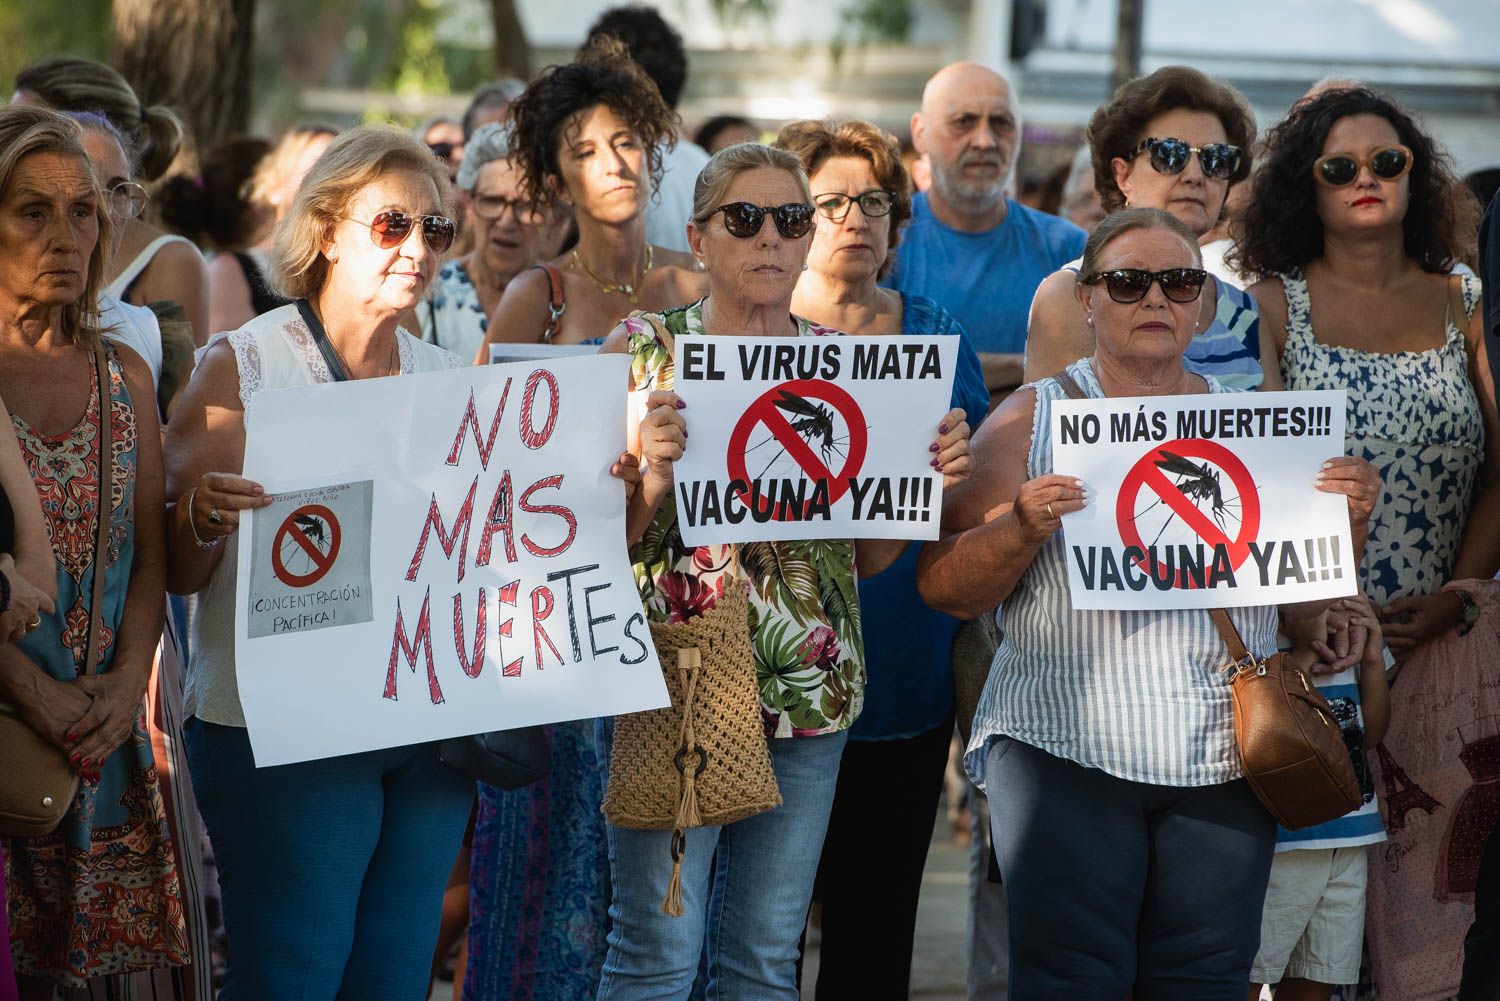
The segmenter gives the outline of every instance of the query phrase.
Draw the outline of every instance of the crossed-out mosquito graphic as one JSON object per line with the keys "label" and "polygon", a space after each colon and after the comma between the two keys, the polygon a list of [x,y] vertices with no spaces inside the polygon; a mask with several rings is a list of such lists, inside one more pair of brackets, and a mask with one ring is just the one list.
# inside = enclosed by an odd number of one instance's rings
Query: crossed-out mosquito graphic
{"label": "crossed-out mosquito graphic", "polygon": [[[288,533],[280,543],[280,556],[282,564],[290,572],[301,575],[312,573],[317,570],[317,562],[306,548]],[[305,538],[326,557],[330,550],[331,543],[327,523],[322,517],[300,513],[293,516],[292,521]]]}
{"label": "crossed-out mosquito graphic", "polygon": [[[1226,489],[1218,471],[1206,463],[1196,463],[1163,448],[1153,465],[1175,478],[1175,484],[1185,497],[1201,510],[1205,510],[1225,534],[1231,538],[1238,534],[1238,526],[1241,522],[1239,494],[1231,493],[1226,497]],[[1148,548],[1154,548],[1177,517],[1176,512],[1168,506],[1168,515]],[[1137,520],[1165,502],[1164,498],[1159,498],[1137,515]],[[1228,531],[1231,519],[1237,528],[1235,532]]]}
{"label": "crossed-out mosquito graphic", "polygon": [[[835,455],[844,458],[849,436],[836,436],[833,420],[834,412],[830,407],[812,402],[783,388],[773,402],[775,407],[790,415],[791,428],[811,446],[816,445],[825,464]],[[756,479],[763,479],[769,471],[786,453],[784,445],[766,465]],[[746,455],[777,439],[774,433],[747,449]]]}

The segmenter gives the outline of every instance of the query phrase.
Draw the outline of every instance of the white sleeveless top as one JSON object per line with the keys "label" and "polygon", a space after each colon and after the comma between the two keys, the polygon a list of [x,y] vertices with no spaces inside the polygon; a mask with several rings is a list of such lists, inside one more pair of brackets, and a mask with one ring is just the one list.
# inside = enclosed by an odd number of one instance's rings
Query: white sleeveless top
{"label": "white sleeveless top", "polygon": [[[993,738],[1005,735],[1071,761],[1132,782],[1181,787],[1205,786],[1230,781],[1242,775],[1234,738],[1231,697],[1227,678],[1219,672],[1229,656],[1207,611],[1119,611],[1074,609],[1071,604],[1065,556],[1066,526],[1043,545],[1003,605],[1003,635],[975,715],[964,766],[978,786],[984,787],[984,761]],[[1051,416],[1053,404],[1066,395],[1054,378],[1031,384],[1037,397],[1026,474],[1033,479],[1053,471]],[[1262,657],[1276,651],[1277,608],[1271,605],[1228,610],[1248,649]],[[1079,360],[1066,369],[1090,398],[1104,397],[1089,359]],[[1216,378],[1204,375],[1212,394],[1227,391]]]}
{"label": "white sleeveless top", "polygon": [[[222,543],[225,550],[206,587],[200,593],[200,605],[192,629],[191,655],[184,697],[184,713],[214,724],[244,727],[245,721],[238,694],[234,657],[238,532]],[[236,331],[216,334],[198,355],[225,338],[233,348],[238,371],[240,399],[247,411],[252,398],[262,390],[316,385],[335,381],[294,303],[263,314]],[[397,335],[401,375],[465,367],[468,361],[399,329]]]}
{"label": "white sleeveless top", "polygon": [[183,243],[197,251],[196,245],[184,237],[173,234],[164,234],[157,237],[141,250],[128,266],[114,279],[104,287],[103,293],[123,300],[130,286],[149,265],[161,248],[172,243]]}
{"label": "white sleeveless top", "polygon": [[132,305],[108,293],[100,293],[99,298],[99,322],[104,335],[111,340],[129,347],[142,357],[151,371],[153,385],[159,385],[163,363],[163,350],[159,324],[154,312],[146,307]]}

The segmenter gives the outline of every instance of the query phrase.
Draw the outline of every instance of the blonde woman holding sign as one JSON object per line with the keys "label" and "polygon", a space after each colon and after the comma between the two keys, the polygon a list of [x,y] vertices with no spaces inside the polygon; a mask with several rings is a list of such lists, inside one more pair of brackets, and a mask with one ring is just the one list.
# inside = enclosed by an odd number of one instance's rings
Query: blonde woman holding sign
{"label": "blonde woman holding sign", "polygon": [[[917,580],[931,605],[958,616],[975,616],[1004,603],[1004,634],[977,713],[965,763],[972,778],[987,790],[1010,916],[1010,988],[1016,996],[1114,1000],[1124,996],[1241,1001],[1255,950],[1276,825],[1242,778],[1235,744],[1228,683],[1218,670],[1228,656],[1210,617],[1202,611],[1123,612],[1075,610],[1069,598],[1061,518],[1087,505],[1084,483],[1052,472],[1051,410],[1066,393],[1058,376],[1019,389],[990,418],[976,443],[980,474],[946,498],[943,542],[924,547]],[[1192,230],[1160,209],[1126,209],[1112,214],[1093,231],[1084,250],[1075,294],[1096,337],[1096,351],[1064,372],[1090,398],[1224,393],[1216,378],[1188,373],[1183,364],[1207,277]],[[1357,546],[1379,490],[1378,476],[1364,460],[1338,457],[1326,463],[1317,487],[1346,495]],[[1278,609],[1264,605],[1229,612],[1250,650],[1261,655],[1274,651]]]}
{"label": "blonde woman holding sign", "polygon": [[[604,349],[632,355],[632,389],[650,393],[638,436],[645,474],[630,503],[627,521],[644,605],[653,624],[688,623],[731,604],[730,578],[749,580],[750,631],[762,723],[783,805],[729,824],[687,829],[680,876],[681,917],[663,914],[663,899],[671,888],[673,831],[608,827],[613,888],[609,949],[598,994],[600,1001],[688,997],[707,934],[709,995],[729,999],[797,998],[796,959],[844,744],[863,703],[864,667],[856,578],[888,567],[906,547],[904,542],[832,540],[686,548],[681,541],[672,489],[674,463],[687,448],[690,411],[675,393],[657,387],[671,384],[671,339],[704,335],[826,336],[839,333],[793,314],[790,305],[811,245],[815,210],[799,158],[788,152],[746,142],[717,153],[698,178],[688,243],[711,280],[708,298],[661,314],[629,319],[614,330]],[[936,422],[930,461],[955,482],[969,474],[968,427],[954,410]]]}
{"label": "blonde woman holding sign", "polygon": [[397,320],[420,302],[456,232],[447,171],[425,146],[403,131],[365,126],[340,135],[311,168],[277,232],[274,281],[295,302],[258,317],[239,330],[217,336],[205,349],[167,437],[169,509],[169,588],[178,593],[203,592],[186,684],[186,737],[195,791],[217,854],[227,933],[234,944],[221,1001],[303,998],[405,1001],[425,994],[444,884],[465,827],[475,782],[441,763],[434,744],[418,744],[262,769],[255,768],[238,693],[235,662],[236,558],[240,520],[271,500],[260,485],[241,477],[245,443],[244,411],[254,395],[267,389],[317,385],[462,367],[463,360],[400,329]]}

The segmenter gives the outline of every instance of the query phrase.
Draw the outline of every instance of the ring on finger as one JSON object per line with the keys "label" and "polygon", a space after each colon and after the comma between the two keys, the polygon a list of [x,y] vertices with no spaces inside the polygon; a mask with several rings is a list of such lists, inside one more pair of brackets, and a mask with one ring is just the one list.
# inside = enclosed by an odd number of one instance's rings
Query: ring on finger
{"label": "ring on finger", "polygon": [[217,508],[212,508],[206,517],[210,524],[219,525],[225,520]]}
{"label": "ring on finger", "polygon": [[1049,519],[1056,519],[1056,516],[1053,510],[1051,502],[1047,502],[1045,506]]}
{"label": "ring on finger", "polygon": [[38,628],[41,623],[40,615],[33,615],[25,624],[25,628],[28,633]]}

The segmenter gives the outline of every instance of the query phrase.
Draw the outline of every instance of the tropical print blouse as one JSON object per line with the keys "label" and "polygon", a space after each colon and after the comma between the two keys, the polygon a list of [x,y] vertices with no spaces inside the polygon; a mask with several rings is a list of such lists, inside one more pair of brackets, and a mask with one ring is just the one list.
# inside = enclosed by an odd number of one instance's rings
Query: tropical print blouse
{"label": "tropical print blouse", "polygon": [[[853,541],[823,540],[686,548],[681,540],[674,496],[669,494],[632,556],[643,605],[652,622],[681,622],[711,610],[723,593],[725,576],[734,576],[735,549],[738,553],[739,574],[750,582],[750,623],[763,719],[768,737],[814,736],[850,728],[861,712],[866,679]],[[630,389],[634,393],[673,388],[672,356],[646,317],[626,319],[631,357]],[[701,301],[657,315],[673,337],[703,335]],[[835,335],[839,332],[797,318],[800,336]]]}

